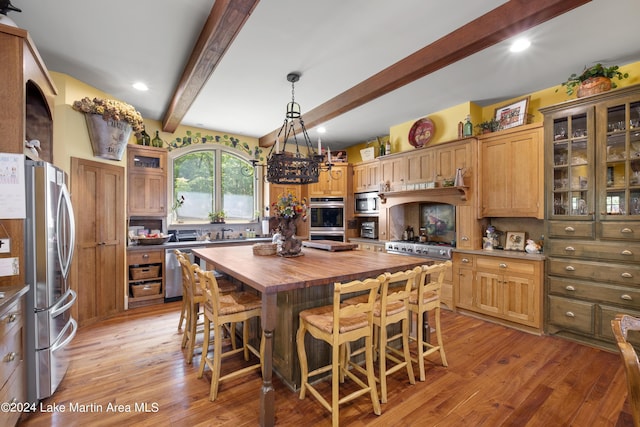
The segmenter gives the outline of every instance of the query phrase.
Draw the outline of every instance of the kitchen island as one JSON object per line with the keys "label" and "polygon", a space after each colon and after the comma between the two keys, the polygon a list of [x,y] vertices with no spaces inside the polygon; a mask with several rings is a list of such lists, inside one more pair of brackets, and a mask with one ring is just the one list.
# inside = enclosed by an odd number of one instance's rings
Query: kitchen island
{"label": "kitchen island", "polygon": [[[382,253],[374,253],[356,250],[350,251],[331,252],[318,249],[305,248],[302,256],[290,258],[274,256],[254,256],[250,246],[220,248],[199,248],[193,250],[194,254],[207,262],[208,269],[215,269],[231,276],[262,294],[262,309],[261,324],[265,341],[263,383],[260,393],[261,410],[260,415],[260,426],[274,426],[274,391],[272,383],[272,372],[274,368],[287,368],[287,366],[274,366],[274,330],[279,340],[289,343],[290,352],[287,357],[289,365],[297,363],[297,355],[295,351],[295,337],[298,321],[297,316],[300,311],[310,307],[330,304],[332,284],[336,282],[344,282],[376,276],[385,272],[394,272],[408,269],[430,262],[424,258]],[[297,292],[295,303],[283,306],[279,295],[291,295],[291,292]],[[312,298],[315,291],[322,292],[317,298]],[[290,325],[285,329],[277,329],[286,324]],[[304,295],[311,297],[305,300]]]}

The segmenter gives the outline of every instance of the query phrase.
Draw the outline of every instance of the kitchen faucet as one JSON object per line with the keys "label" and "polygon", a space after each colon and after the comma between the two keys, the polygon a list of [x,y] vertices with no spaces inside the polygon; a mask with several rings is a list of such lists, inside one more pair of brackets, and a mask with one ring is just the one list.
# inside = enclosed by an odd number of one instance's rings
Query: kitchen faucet
{"label": "kitchen faucet", "polygon": [[233,231],[233,229],[229,228],[223,228],[219,231],[221,231],[222,240],[226,239],[225,238],[225,231]]}

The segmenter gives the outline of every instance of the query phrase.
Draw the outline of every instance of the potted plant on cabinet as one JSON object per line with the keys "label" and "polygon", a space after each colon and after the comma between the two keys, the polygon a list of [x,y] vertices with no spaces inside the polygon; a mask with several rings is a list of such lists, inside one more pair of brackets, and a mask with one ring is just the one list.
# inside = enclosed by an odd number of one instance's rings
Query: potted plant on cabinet
{"label": "potted plant on cabinet", "polygon": [[578,97],[582,97],[595,94],[606,91],[617,87],[616,83],[612,80],[615,78],[622,80],[629,77],[629,73],[623,73],[619,71],[619,66],[604,67],[600,62],[590,67],[586,67],[581,74],[571,74],[567,80],[560,85],[566,86],[566,91],[569,96],[576,92]]}
{"label": "potted plant on cabinet", "polygon": [[500,128],[500,122],[494,118],[491,119],[486,121],[481,122],[475,126],[480,129],[481,133],[488,133],[498,131]]}

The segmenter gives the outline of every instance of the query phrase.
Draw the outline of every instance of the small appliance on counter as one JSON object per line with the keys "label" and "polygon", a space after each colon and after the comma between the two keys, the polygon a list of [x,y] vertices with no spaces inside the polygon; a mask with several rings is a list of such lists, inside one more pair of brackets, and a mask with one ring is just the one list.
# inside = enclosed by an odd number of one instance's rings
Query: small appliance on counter
{"label": "small appliance on counter", "polygon": [[378,239],[378,224],[374,221],[366,221],[361,223],[361,228],[360,237],[365,238],[374,239]]}

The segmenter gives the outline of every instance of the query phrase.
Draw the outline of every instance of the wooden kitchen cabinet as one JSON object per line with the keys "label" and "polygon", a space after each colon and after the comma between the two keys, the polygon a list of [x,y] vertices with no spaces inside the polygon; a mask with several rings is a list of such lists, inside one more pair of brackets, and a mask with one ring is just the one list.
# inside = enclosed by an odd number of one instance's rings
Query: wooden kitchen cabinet
{"label": "wooden kitchen cabinet", "polygon": [[455,252],[453,257],[454,267],[454,295],[456,295],[456,306],[508,324],[525,326],[530,331],[538,332],[542,330],[543,259],[524,259],[513,257],[460,253]]}
{"label": "wooden kitchen cabinet", "polygon": [[545,332],[603,348],[616,349],[615,340],[611,332],[610,322],[618,312],[640,317],[640,159],[640,84],[540,109],[544,115],[546,219],[545,223],[547,239],[545,249],[548,275],[545,290]]}
{"label": "wooden kitchen cabinet", "polygon": [[456,174],[457,169],[461,168],[464,172],[464,179],[465,183],[471,182],[475,173],[473,159],[474,161],[474,148],[476,140],[472,138],[468,139],[458,140],[454,142],[433,146],[434,154],[435,169],[434,173],[436,181],[441,182],[446,179],[454,179]]}
{"label": "wooden kitchen cabinet", "polygon": [[358,193],[363,192],[379,191],[380,183],[380,168],[379,159],[369,161],[360,163],[353,166],[353,182],[354,192]]}
{"label": "wooden kitchen cabinet", "polygon": [[401,191],[405,189],[407,172],[408,157],[406,152],[402,153],[394,154],[385,157],[380,160],[380,167],[381,181],[388,187],[390,191]]}
{"label": "wooden kitchen cabinet", "polygon": [[483,230],[486,226],[487,221],[476,219],[475,210],[474,206],[470,205],[456,205],[456,232],[457,238],[456,243],[456,247],[462,249],[478,249],[482,247]]}
{"label": "wooden kitchen cabinet", "polygon": [[164,217],[167,213],[167,153],[166,149],[128,144],[128,195],[127,212],[129,217]]}
{"label": "wooden kitchen cabinet", "polygon": [[165,250],[161,249],[147,248],[142,247],[138,248],[130,248],[127,255],[128,273],[129,308],[134,308],[149,305],[163,303],[164,299],[165,284],[164,271]]}
{"label": "wooden kitchen cabinet", "polygon": [[334,163],[331,170],[324,170],[320,171],[318,182],[309,184],[308,189],[309,197],[346,197],[351,195],[349,191],[350,187],[349,183],[352,182],[352,175],[353,173],[351,165],[344,163]]}
{"label": "wooden kitchen cabinet", "polygon": [[480,217],[529,217],[544,219],[543,156],[543,129],[541,124],[534,124],[521,127],[509,129],[479,137],[480,143],[479,158],[481,181],[482,185],[479,186],[480,208]]}
{"label": "wooden kitchen cabinet", "polygon": [[406,180],[407,184],[430,182],[434,181],[437,174],[435,170],[435,150],[426,148],[427,149],[420,149],[410,153],[407,157],[407,165]]}

